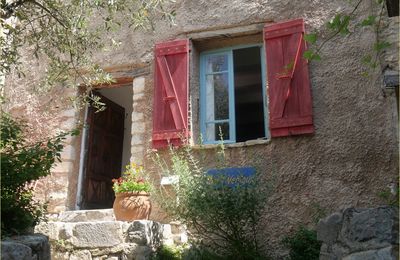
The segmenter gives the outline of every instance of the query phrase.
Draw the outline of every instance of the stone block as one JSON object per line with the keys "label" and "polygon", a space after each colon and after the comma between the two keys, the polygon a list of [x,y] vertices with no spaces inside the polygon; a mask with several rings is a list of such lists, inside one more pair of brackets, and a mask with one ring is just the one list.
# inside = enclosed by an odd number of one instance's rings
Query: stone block
{"label": "stone block", "polygon": [[397,258],[392,255],[392,246],[377,250],[370,250],[351,254],[343,258],[343,260],[397,260],[395,259]]}
{"label": "stone block", "polygon": [[63,120],[60,125],[60,129],[69,131],[70,130],[74,129],[77,125],[76,124],[76,119],[72,117],[73,118],[66,119],[68,120]]}
{"label": "stone block", "polygon": [[134,94],[133,96],[133,100],[134,102],[140,100],[144,99],[145,98],[145,94],[143,93],[137,93],[139,94]]}
{"label": "stone block", "polygon": [[91,254],[89,250],[74,250],[71,254],[69,258],[71,260],[92,260]]}
{"label": "stone block", "polygon": [[31,248],[23,244],[9,241],[2,241],[1,244],[1,259],[4,260],[31,260],[32,258],[32,252]]}
{"label": "stone block", "polygon": [[143,144],[144,143],[144,139],[142,135],[134,134],[136,135],[132,135],[131,140],[131,144],[132,146],[135,145]]}
{"label": "stone block", "polygon": [[35,226],[34,231],[36,233],[41,233],[49,237],[50,240],[58,240],[59,238],[59,232],[65,224],[58,222],[40,222],[39,224]]}
{"label": "stone block", "polygon": [[74,117],[76,113],[76,111],[73,107],[72,109],[65,110],[61,112],[60,116],[63,117]]}
{"label": "stone block", "polygon": [[73,236],[70,241],[74,247],[81,248],[92,248],[111,247],[119,244],[123,242],[122,233],[120,222],[112,221],[102,221],[100,222],[81,222],[75,223],[72,230]]}
{"label": "stone block", "polygon": [[346,209],[343,213],[343,225],[338,239],[349,248],[351,252],[383,248],[391,245],[391,242],[395,240],[393,232],[395,224],[394,219],[397,213],[396,213],[394,208],[386,207],[378,207],[380,208],[364,209],[353,209],[355,208]]}
{"label": "stone block", "polygon": [[317,237],[319,241],[322,241],[327,244],[330,245],[335,242],[337,238],[341,228],[342,220],[342,213],[335,213],[325,218],[320,220],[317,227]]}
{"label": "stone block", "polygon": [[132,122],[143,121],[144,119],[144,114],[139,112],[132,112]]}
{"label": "stone block", "polygon": [[76,156],[76,152],[75,148],[71,145],[66,145],[61,153],[61,156],[62,160],[75,160]]}
{"label": "stone block", "polygon": [[132,153],[131,156],[130,161],[135,162],[139,164],[142,164],[143,162],[143,153]]}
{"label": "stone block", "polygon": [[138,145],[133,145],[135,146],[131,146],[131,154],[136,153],[142,153],[144,152],[144,148],[141,144],[140,146]]}
{"label": "stone block", "polygon": [[31,250],[33,256],[37,256],[36,257],[37,260],[50,260],[50,247],[48,237],[44,235],[40,234],[36,234],[32,235],[27,235],[19,236],[12,238],[17,242],[29,247]]}
{"label": "stone block", "polygon": [[105,260],[118,260],[120,259],[116,256],[109,256],[111,257],[106,257]]}
{"label": "stone block", "polygon": [[60,228],[59,233],[59,239],[66,240],[67,240],[73,237],[73,224],[69,223],[64,223],[64,225]]}
{"label": "stone block", "polygon": [[58,218],[58,221],[67,222],[79,222],[100,221],[115,221],[115,217],[113,211],[113,209],[104,209],[100,210],[85,210],[69,211],[61,212]]}
{"label": "stone block", "polygon": [[145,220],[136,220],[138,221],[133,221],[131,225],[128,229],[129,240],[134,243],[136,243],[140,245],[144,245],[152,247],[158,247],[160,244],[161,246],[162,238],[163,227],[161,223]]}
{"label": "stone block", "polygon": [[54,192],[50,192],[49,195],[51,199],[67,199],[67,191],[52,191]]}
{"label": "stone block", "polygon": [[133,122],[131,128],[131,133],[132,135],[137,134],[141,134],[145,133],[145,123],[143,122]]}
{"label": "stone block", "polygon": [[376,208],[347,208],[340,213],[336,213],[320,221],[318,225],[318,239],[324,242],[321,248],[320,255],[320,259],[325,260],[331,259],[356,260],[369,260],[380,259],[384,260],[399,259],[393,255],[393,252],[398,250],[398,208],[385,206]]}
{"label": "stone block", "polygon": [[140,93],[144,92],[145,86],[145,78],[143,77],[136,77],[138,78],[134,78],[133,83],[133,89],[134,93]]}
{"label": "stone block", "polygon": [[60,163],[58,163],[52,168],[52,172],[57,172],[68,173],[72,171],[73,169],[73,163],[71,162],[64,161]]}

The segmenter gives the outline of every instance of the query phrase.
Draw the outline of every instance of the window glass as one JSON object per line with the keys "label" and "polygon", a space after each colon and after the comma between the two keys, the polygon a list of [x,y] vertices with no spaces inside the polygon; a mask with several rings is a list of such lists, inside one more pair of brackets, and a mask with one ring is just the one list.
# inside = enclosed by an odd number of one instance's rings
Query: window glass
{"label": "window glass", "polygon": [[219,54],[215,55],[211,55],[207,57],[206,62],[206,73],[210,73],[226,71],[228,70],[228,55],[226,54]]}
{"label": "window glass", "polygon": [[215,143],[221,140],[221,134],[224,142],[241,142],[258,138],[262,138],[266,136],[265,127],[266,110],[264,104],[265,99],[264,95],[265,91],[263,87],[263,65],[260,45],[244,48],[233,48],[219,52],[204,54],[201,59],[201,91],[202,95],[201,104],[201,125],[203,140],[207,143]]}
{"label": "window glass", "polygon": [[229,131],[230,131],[228,122],[224,122],[220,123],[211,123],[207,124],[206,129],[206,140],[209,141],[216,141],[221,140],[221,136],[222,138],[222,140],[230,140],[230,135]]}
{"label": "window glass", "polygon": [[206,109],[207,113],[207,121],[222,120],[229,118],[229,84],[228,73],[223,73],[219,74],[212,74],[206,76],[206,97],[208,105]]}

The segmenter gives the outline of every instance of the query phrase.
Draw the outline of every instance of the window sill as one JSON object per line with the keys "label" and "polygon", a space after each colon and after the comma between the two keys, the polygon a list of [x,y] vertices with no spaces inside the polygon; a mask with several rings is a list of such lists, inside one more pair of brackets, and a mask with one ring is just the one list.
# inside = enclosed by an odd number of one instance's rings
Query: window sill
{"label": "window sill", "polygon": [[[234,148],[247,147],[257,145],[269,144],[272,141],[269,139],[257,139],[255,140],[250,140],[243,142],[234,143],[224,144],[224,147],[227,148]],[[220,146],[220,144],[205,144],[201,145],[197,144],[192,146],[192,149],[214,149]]]}

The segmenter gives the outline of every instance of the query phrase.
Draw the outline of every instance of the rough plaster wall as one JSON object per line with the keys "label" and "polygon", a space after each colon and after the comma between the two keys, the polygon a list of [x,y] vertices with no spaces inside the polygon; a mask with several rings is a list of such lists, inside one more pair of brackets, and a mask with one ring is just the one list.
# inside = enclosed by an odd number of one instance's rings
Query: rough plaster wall
{"label": "rough plaster wall", "polygon": [[[367,30],[333,40],[325,45],[322,62],[311,62],[310,69],[313,100],[314,123],[316,130],[314,136],[299,136],[273,139],[267,144],[244,147],[228,148],[227,154],[233,165],[249,165],[258,167],[266,180],[274,179],[275,191],[267,204],[260,227],[262,241],[271,246],[280,248],[279,242],[282,236],[295,229],[300,223],[312,225],[312,216],[315,205],[326,209],[328,213],[349,206],[361,207],[378,205],[382,203],[376,195],[392,182],[397,182],[398,168],[397,126],[393,94],[384,95],[381,90],[381,77],[379,71],[368,78],[360,76],[364,69],[359,61],[366,51],[370,50],[375,38],[374,34]],[[325,23],[332,18],[338,10],[352,10],[347,1],[330,1],[324,0],[302,1],[279,0],[239,1],[218,0],[212,1],[202,0],[198,1],[177,1],[176,6],[176,27],[170,27],[165,21],[155,21],[155,32],[134,31],[127,29],[117,37],[122,40],[121,48],[111,53],[100,53],[95,57],[106,66],[129,63],[148,64],[151,72],[134,82],[134,104],[132,117],[136,114],[145,119],[132,122],[132,160],[141,163],[146,150],[151,149],[152,109],[153,82],[152,77],[154,43],[170,39],[181,38],[194,31],[204,31],[263,21],[275,22],[304,17],[307,32],[323,31]],[[194,136],[198,135],[196,116],[198,112],[196,84],[191,85],[191,98],[193,113]],[[214,161],[214,151],[205,149],[207,165],[212,165]],[[389,25],[388,34],[394,39],[398,39],[398,28]],[[194,76],[198,62],[195,58],[191,60],[191,70]],[[394,65],[398,64],[398,55],[394,54],[389,62]],[[192,52],[194,58],[198,47],[195,42]],[[361,8],[366,12],[370,6],[366,3]]]}
{"label": "rough plaster wall", "polygon": [[[349,206],[364,207],[378,205],[382,203],[377,194],[388,187],[391,183],[397,183],[398,164],[397,123],[394,119],[395,111],[393,95],[384,95],[381,90],[381,76],[379,71],[366,78],[360,75],[365,69],[359,60],[370,50],[375,38],[375,34],[366,30],[333,40],[326,44],[323,54],[323,61],[310,63],[315,131],[314,136],[299,136],[273,139],[269,144],[251,146],[239,148],[228,148],[227,154],[232,166],[250,165],[259,168],[266,181],[274,180],[275,191],[268,202],[260,226],[262,240],[270,247],[281,248],[279,242],[283,236],[297,228],[299,224],[313,225],[316,206],[325,209],[327,213]],[[121,61],[137,60],[152,63],[151,46],[156,42],[185,36],[186,32],[194,30],[205,30],[263,20],[281,21],[301,17],[305,19],[307,31],[318,31],[324,28],[324,24],[334,16],[336,10],[351,9],[342,1],[304,1],[300,2],[286,1],[240,1],[242,5],[231,1],[186,1],[178,3],[177,18],[178,26],[167,30],[167,24],[157,24],[156,31],[157,39],[152,36],[144,39],[128,41],[130,46],[133,42],[141,51],[134,53],[123,47],[116,60]],[[197,53],[201,46],[195,42],[192,49],[191,72],[191,103],[193,119],[194,136],[198,135],[198,121],[196,120],[198,91],[196,81]],[[146,94],[152,99],[152,73],[146,79]],[[150,149],[151,119],[146,124],[146,148]],[[213,150],[206,150],[206,165],[211,166],[215,160]],[[151,118],[151,110],[146,110],[145,118]],[[391,29],[391,37],[397,33],[396,29]],[[284,251],[277,251],[278,256]]]}

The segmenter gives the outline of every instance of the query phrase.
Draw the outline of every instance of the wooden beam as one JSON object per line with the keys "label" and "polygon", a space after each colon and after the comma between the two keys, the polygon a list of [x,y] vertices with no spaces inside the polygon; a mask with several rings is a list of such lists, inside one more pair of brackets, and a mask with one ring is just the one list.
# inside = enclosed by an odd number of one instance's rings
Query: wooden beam
{"label": "wooden beam", "polygon": [[207,40],[213,38],[235,37],[239,36],[252,35],[257,34],[262,32],[265,24],[272,22],[269,20],[267,21],[263,21],[245,25],[237,25],[228,27],[220,28],[217,27],[205,30],[190,31],[184,33],[187,38],[198,41],[203,40]]}

